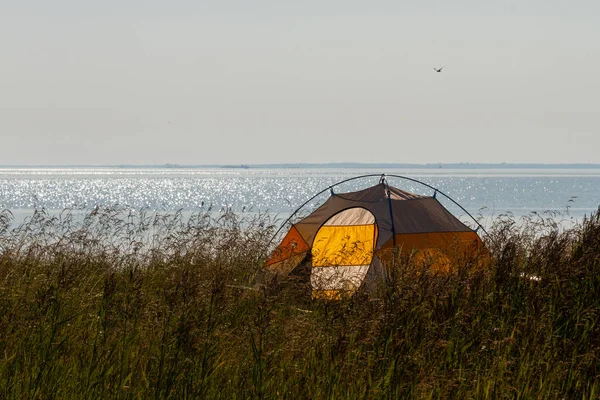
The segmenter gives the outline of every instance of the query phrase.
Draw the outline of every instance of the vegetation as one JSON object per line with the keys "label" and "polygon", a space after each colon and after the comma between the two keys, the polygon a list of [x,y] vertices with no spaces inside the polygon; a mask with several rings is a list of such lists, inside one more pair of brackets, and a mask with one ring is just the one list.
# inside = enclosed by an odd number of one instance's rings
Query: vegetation
{"label": "vegetation", "polygon": [[451,274],[429,274],[407,257],[399,257],[387,283],[375,295],[362,293],[339,302],[311,301],[301,281],[265,279],[256,284],[267,242],[273,232],[272,221],[262,215],[248,221],[228,212],[216,218],[204,213],[187,218],[109,207],[96,209],[84,215],[68,210],[53,216],[40,209],[30,220],[16,228],[9,228],[10,212],[0,213],[0,398],[316,398],[598,398],[600,394],[600,217],[598,213],[573,228],[563,229],[549,218],[534,216],[519,222],[507,216],[498,219],[487,240],[493,260],[483,271],[465,262]]}

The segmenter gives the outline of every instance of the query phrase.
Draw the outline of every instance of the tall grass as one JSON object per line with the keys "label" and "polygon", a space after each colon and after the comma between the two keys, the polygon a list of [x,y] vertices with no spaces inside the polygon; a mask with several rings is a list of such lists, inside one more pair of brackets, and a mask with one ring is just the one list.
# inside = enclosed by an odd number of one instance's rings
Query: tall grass
{"label": "tall grass", "polygon": [[498,218],[487,242],[493,257],[484,271],[466,263],[455,267],[452,274],[427,274],[408,257],[400,255],[388,280],[374,294],[361,293],[339,302],[312,301],[304,279],[263,279],[260,285],[255,284],[274,224],[264,215],[246,221],[231,213],[221,215],[197,214],[188,219],[178,213],[166,215],[106,206],[83,215],[67,210],[56,216],[39,209],[27,223],[10,229],[10,212],[0,213],[0,398],[493,398],[598,398],[600,394],[600,213],[569,229],[563,229],[550,218],[534,216],[520,223],[509,217]]}

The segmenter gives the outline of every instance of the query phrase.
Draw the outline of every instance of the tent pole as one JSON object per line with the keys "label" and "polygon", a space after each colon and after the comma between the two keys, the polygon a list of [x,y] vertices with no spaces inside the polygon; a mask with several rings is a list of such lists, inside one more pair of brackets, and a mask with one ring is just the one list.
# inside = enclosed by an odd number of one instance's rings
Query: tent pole
{"label": "tent pole", "polygon": [[333,194],[333,187],[344,183],[352,180],[364,178],[368,177],[381,176],[380,174],[369,174],[355,177],[340,181],[329,186],[316,194],[310,198],[301,205],[283,222],[279,228],[275,233],[267,244],[267,249],[271,245],[273,241],[286,224],[291,221],[292,218],[305,206],[311,201],[328,190]]}
{"label": "tent pole", "polygon": [[385,185],[386,193],[388,199],[388,203],[391,223],[392,240],[393,246],[392,272],[395,268],[397,252],[396,233],[395,228],[393,212],[392,206],[390,189],[386,179],[385,180],[385,175],[382,175],[381,182]]}
{"label": "tent pole", "polygon": [[[416,179],[400,175],[372,174],[367,174],[346,179],[333,184],[327,187],[313,196],[296,209],[281,225],[269,241],[266,247],[267,249],[269,247],[286,224],[291,221],[294,216],[305,206],[312,200],[328,190],[332,191],[334,187],[347,182],[359,179],[371,177],[380,177],[385,183],[387,188],[388,186],[384,176],[403,179],[420,184],[429,188],[441,194],[457,206],[468,215],[483,232],[489,237],[488,233],[482,225],[462,206],[448,195],[436,188],[426,183]],[[393,243],[395,248],[395,235],[394,233]],[[391,203],[390,197],[388,192],[388,199]],[[392,223],[393,225],[393,218]]]}
{"label": "tent pole", "polygon": [[399,175],[386,175],[389,176],[404,179],[423,185],[435,191],[436,192],[441,194],[457,206],[463,211],[474,221],[476,225],[486,233],[486,235],[489,235],[485,229],[468,211],[457,202],[448,195],[436,188],[430,185],[416,179],[403,176]]}

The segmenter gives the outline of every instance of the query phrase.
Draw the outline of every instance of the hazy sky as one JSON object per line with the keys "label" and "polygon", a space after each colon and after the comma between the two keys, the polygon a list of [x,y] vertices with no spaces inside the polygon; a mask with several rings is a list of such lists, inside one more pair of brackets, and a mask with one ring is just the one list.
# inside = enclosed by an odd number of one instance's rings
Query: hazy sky
{"label": "hazy sky", "polygon": [[[586,162],[600,163],[600,0],[533,0],[484,2],[479,0],[432,1],[276,0],[162,1],[0,0],[0,164],[197,164],[303,162]],[[443,65],[442,74],[432,70]]]}

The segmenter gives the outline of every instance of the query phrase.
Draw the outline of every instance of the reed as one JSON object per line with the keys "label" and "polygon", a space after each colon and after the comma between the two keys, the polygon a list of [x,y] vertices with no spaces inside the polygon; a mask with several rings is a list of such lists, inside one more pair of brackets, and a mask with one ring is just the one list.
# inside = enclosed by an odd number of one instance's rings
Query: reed
{"label": "reed", "polygon": [[99,207],[83,214],[76,210],[65,210],[58,216],[39,209],[26,223],[12,229],[10,211],[0,212],[0,398],[451,398],[598,398],[600,394],[600,214],[596,213],[572,228],[565,229],[552,217],[533,215],[521,222],[504,215],[496,221],[487,240],[492,262],[483,270],[466,263],[445,274],[428,273],[408,256],[400,255],[388,280],[374,294],[360,293],[351,298],[333,302],[311,300],[304,281],[265,279],[255,284],[275,222],[263,214],[247,220],[229,212],[215,216],[207,213],[184,218],[181,213],[166,214],[115,207]]}

